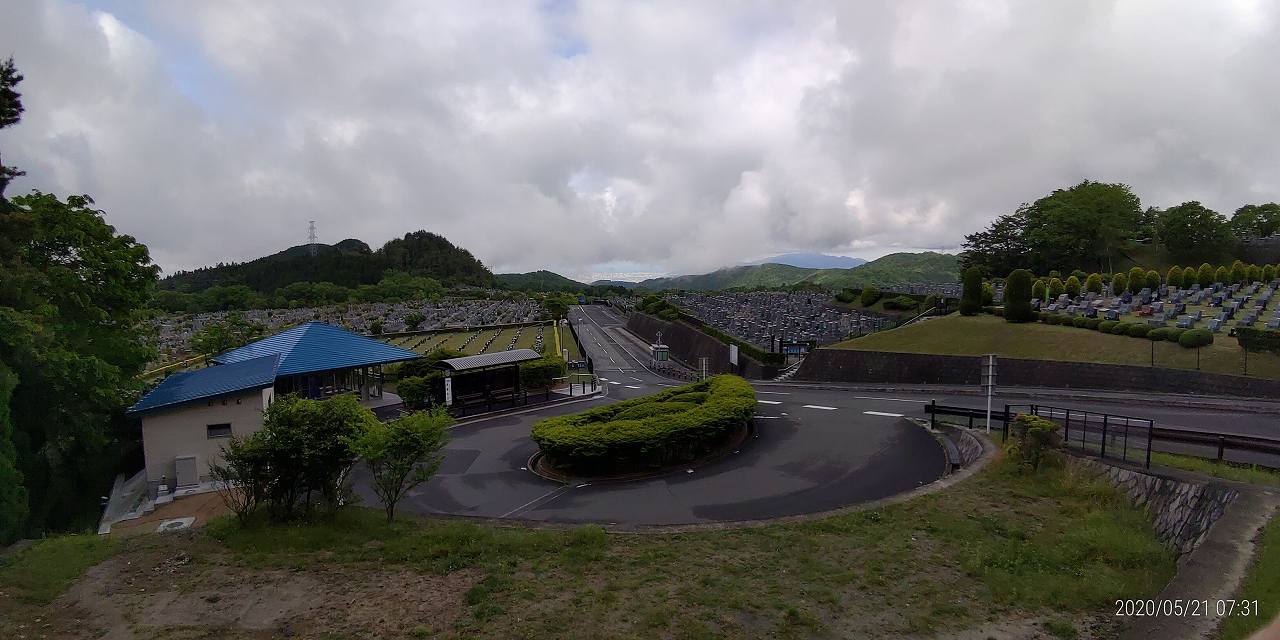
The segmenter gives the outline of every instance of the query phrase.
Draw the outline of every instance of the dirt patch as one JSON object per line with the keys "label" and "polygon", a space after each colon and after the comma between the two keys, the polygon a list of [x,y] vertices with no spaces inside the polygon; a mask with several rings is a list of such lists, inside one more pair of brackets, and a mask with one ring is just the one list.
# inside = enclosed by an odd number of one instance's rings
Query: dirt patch
{"label": "dirt patch", "polygon": [[61,630],[50,637],[124,639],[163,637],[179,629],[229,632],[235,635],[283,637],[314,637],[323,634],[366,633],[378,637],[418,634],[434,636],[445,631],[464,610],[463,595],[483,576],[479,569],[469,569],[442,576],[401,569],[339,565],[304,570],[250,569],[220,563],[218,559],[194,561],[184,551],[120,556],[94,567],[57,602],[54,608],[76,613],[82,628]]}

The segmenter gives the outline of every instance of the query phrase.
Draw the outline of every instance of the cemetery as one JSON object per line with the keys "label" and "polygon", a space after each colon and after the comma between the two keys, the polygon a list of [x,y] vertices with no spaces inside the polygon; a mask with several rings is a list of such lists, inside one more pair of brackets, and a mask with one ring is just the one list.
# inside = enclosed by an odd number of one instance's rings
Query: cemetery
{"label": "cemetery", "polygon": [[688,294],[671,295],[668,300],[709,325],[748,342],[765,351],[777,351],[779,342],[798,343],[831,344],[852,336],[873,332],[887,327],[891,321],[879,316],[845,310],[832,305],[829,294],[772,292]]}

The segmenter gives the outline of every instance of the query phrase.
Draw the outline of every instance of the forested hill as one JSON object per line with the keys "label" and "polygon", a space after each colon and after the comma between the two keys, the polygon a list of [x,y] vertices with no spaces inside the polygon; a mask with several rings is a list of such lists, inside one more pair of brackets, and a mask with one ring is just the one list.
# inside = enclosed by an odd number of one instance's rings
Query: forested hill
{"label": "forested hill", "polygon": [[586,289],[589,285],[567,278],[559,274],[545,270],[526,273],[517,273],[499,274],[495,276],[496,283],[510,289],[528,291],[549,291],[578,292]]}
{"label": "forested hill", "polygon": [[361,240],[348,239],[333,245],[316,245],[316,255],[312,257],[309,245],[295,246],[275,254],[244,263],[222,264],[174,274],[160,281],[160,289],[195,292],[217,285],[243,284],[260,293],[268,293],[295,282],[327,282],[346,287],[377,283],[388,270],[401,271],[414,275],[431,277],[447,285],[460,284],[483,285],[492,284],[493,274],[467,250],[456,246],[443,237],[426,231],[417,231],[388,242],[375,252]]}
{"label": "forested hill", "polygon": [[726,268],[711,273],[649,279],[639,283],[638,288],[653,290],[668,289],[708,290],[737,288],[782,287],[804,284],[815,284],[829,289],[858,288],[868,285],[886,286],[911,283],[944,284],[958,282],[958,258],[953,255],[932,252],[891,254],[857,267],[845,269],[816,269],[777,264],[766,264]]}

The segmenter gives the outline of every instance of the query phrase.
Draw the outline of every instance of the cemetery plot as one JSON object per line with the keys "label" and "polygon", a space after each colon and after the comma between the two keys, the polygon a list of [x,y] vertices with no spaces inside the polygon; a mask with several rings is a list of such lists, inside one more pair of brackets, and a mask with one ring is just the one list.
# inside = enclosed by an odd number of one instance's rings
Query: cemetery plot
{"label": "cemetery plot", "polygon": [[547,322],[513,327],[465,329],[391,338],[387,342],[425,355],[440,349],[447,349],[469,355],[498,352],[524,348],[542,352],[546,345],[555,343]]}
{"label": "cemetery plot", "polygon": [[713,327],[744,340],[766,351],[770,350],[773,339],[784,339],[791,342],[813,341],[819,344],[833,343],[854,335],[871,332],[886,327],[887,321],[883,318],[840,309],[831,304],[832,298],[824,294],[807,294],[776,292],[753,292],[749,293],[690,294],[670,296],[670,301]]}

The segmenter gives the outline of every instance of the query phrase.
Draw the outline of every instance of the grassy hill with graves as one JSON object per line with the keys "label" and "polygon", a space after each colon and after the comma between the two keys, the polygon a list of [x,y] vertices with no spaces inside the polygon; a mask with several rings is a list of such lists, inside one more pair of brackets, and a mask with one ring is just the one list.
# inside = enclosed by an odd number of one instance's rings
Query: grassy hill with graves
{"label": "grassy hill with graves", "polygon": [[[426,355],[441,349],[460,352],[466,355],[506,351],[509,347],[513,349],[531,349],[549,354],[554,352],[557,342],[556,333],[559,328],[547,323],[501,328],[489,328],[474,330],[452,330],[397,337],[386,339],[390,344]],[[559,343],[561,348],[570,350],[569,359],[580,359],[581,355],[568,330],[559,330]]]}
{"label": "grassy hill with graves", "polygon": [[[1280,297],[1272,286],[1263,286],[1249,294],[1250,288],[1183,297],[1185,308],[1175,309],[1169,301],[1120,307],[1114,297],[1098,301],[1102,309],[1111,309],[1114,322],[1126,324],[1134,334],[1153,331],[1152,324],[1166,323],[1168,333],[1181,324],[1186,328],[1207,329],[1224,313],[1223,303],[1229,308],[1236,297],[1240,310],[1219,322],[1212,343],[1198,350],[1186,348],[1168,339],[1153,341],[1146,336],[1122,335],[1089,328],[1087,319],[1080,328],[1066,308],[1042,312],[1040,322],[1013,324],[991,314],[966,317],[955,314],[839,343],[831,348],[896,352],[971,355],[994,353],[1006,357],[1194,369],[1215,373],[1238,375],[1245,374],[1246,354],[1230,331],[1252,314],[1257,304],[1275,294],[1258,313],[1254,328],[1263,328],[1280,317]],[[1247,375],[1280,380],[1280,355],[1268,353],[1248,353]],[[1092,324],[1115,330],[1102,311]],[[1215,307],[1216,296],[1224,297]],[[1082,313],[1078,305],[1072,312]]]}

